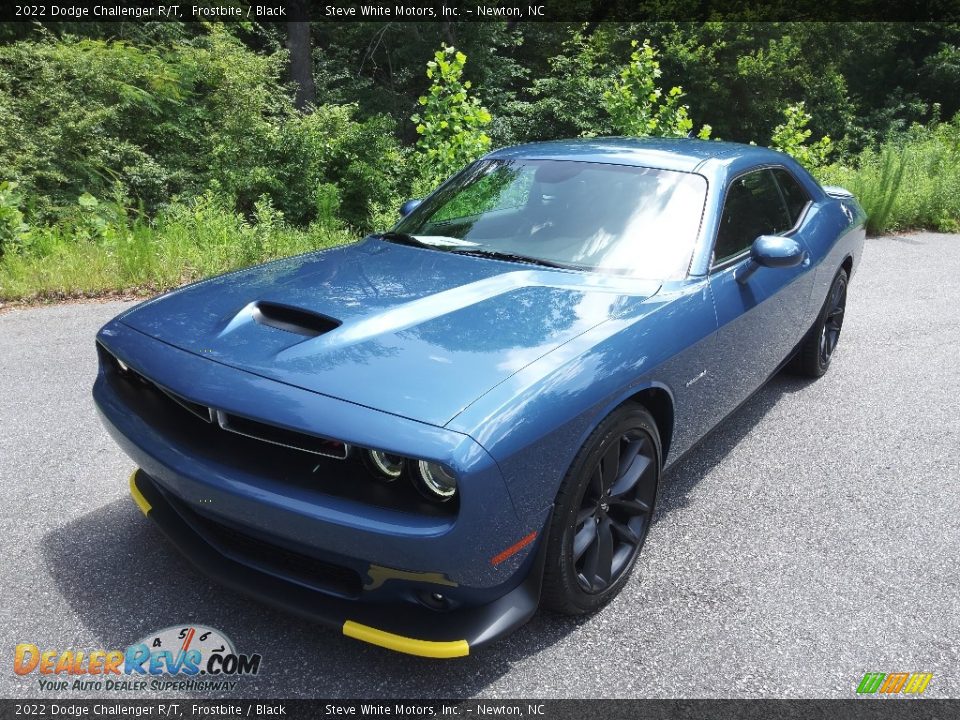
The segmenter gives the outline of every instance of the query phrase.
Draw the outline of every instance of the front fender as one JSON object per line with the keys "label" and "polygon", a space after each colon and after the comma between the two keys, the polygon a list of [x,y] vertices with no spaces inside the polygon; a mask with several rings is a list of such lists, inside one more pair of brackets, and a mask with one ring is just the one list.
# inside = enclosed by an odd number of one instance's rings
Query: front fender
{"label": "front fender", "polygon": [[675,406],[674,447],[687,445],[699,430],[697,404],[686,402],[695,389],[698,396],[707,397],[701,391],[710,384],[687,386],[691,378],[702,377],[714,354],[716,318],[708,286],[704,279],[683,283],[648,300],[633,313],[607,321],[523,369],[462,412],[447,427],[470,435],[495,457],[520,518],[540,515],[554,500],[560,484],[577,453],[598,424],[617,406],[642,390],[655,387],[666,391]]}

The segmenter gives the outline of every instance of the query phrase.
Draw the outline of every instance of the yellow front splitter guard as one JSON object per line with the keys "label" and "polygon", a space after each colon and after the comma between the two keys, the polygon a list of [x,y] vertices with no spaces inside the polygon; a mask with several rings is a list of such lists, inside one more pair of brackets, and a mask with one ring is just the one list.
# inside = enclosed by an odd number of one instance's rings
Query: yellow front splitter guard
{"label": "yellow front splitter guard", "polygon": [[463,657],[469,655],[469,645],[466,640],[444,641],[428,641],[411,638],[381,630],[349,620],[342,627],[343,635],[395,651],[417,656],[433,658],[448,658]]}
{"label": "yellow front splitter guard", "polygon": [[130,493],[143,514],[147,516],[152,508],[150,504],[140,491],[136,484],[136,478],[139,471],[134,471],[129,480]]}

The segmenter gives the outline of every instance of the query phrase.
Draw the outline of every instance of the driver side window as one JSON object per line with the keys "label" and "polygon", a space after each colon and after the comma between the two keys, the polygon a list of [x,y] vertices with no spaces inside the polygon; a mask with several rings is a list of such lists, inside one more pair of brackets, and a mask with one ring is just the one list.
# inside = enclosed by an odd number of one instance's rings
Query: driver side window
{"label": "driver side window", "polygon": [[776,235],[793,227],[770,169],[764,169],[745,174],[735,179],[728,188],[713,255],[713,265],[719,264],[739,254],[751,246],[754,240],[761,235]]}

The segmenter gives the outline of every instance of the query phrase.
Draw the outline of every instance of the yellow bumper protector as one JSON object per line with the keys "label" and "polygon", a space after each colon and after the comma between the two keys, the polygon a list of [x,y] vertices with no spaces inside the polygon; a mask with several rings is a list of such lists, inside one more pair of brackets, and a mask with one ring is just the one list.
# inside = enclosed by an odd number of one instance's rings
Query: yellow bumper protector
{"label": "yellow bumper protector", "polygon": [[438,658],[448,658],[461,657],[469,655],[469,645],[466,640],[444,641],[428,641],[411,638],[381,630],[349,620],[344,623],[342,630],[344,635],[356,639],[375,645],[399,652],[423,657]]}
{"label": "yellow bumper protector", "polygon": [[146,517],[152,508],[150,504],[137,487],[136,482],[136,477],[139,471],[134,471],[129,480],[130,493],[143,514]]}

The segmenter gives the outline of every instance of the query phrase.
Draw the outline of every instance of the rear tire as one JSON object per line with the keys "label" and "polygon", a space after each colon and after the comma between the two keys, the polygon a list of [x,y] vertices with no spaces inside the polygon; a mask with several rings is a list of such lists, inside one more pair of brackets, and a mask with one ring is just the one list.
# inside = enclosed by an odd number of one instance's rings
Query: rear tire
{"label": "rear tire", "polygon": [[560,488],[551,521],[541,600],[544,607],[563,614],[580,615],[596,611],[618,594],[628,580],[650,527],[662,463],[661,443],[655,421],[646,409],[635,403],[628,403],[613,411],[589,437],[577,455]]}
{"label": "rear tire", "polygon": [[802,342],[799,350],[790,367],[796,373],[817,379],[824,375],[828,369],[838,342],[844,318],[848,279],[846,271],[841,268],[836,274],[823,306],[816,322]]}

